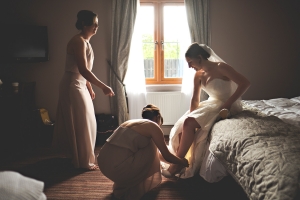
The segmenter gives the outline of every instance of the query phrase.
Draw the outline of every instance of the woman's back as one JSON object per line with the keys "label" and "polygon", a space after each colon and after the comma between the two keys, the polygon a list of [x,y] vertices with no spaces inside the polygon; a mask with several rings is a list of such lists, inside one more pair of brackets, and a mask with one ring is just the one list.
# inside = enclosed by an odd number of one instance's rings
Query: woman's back
{"label": "woman's back", "polygon": [[132,119],[134,120],[129,120],[120,125],[120,126],[125,127],[127,127],[131,129],[144,136],[151,138],[151,131],[156,130],[153,128],[158,127],[158,125],[152,121],[147,119]]}
{"label": "woman's back", "polygon": [[68,43],[67,47],[66,60],[65,67],[65,71],[71,71],[69,72],[79,73],[78,65],[76,59],[76,55],[74,49],[77,48],[78,42],[84,42],[85,47],[86,45],[86,50],[85,54],[87,63],[87,68],[92,71],[94,56],[93,50],[89,42],[85,40],[80,36],[79,35],[75,35]]}
{"label": "woman's back", "polygon": [[130,120],[120,125],[108,139],[99,152],[98,160],[99,168],[103,174],[114,182],[114,195],[118,198],[134,200],[140,199],[143,194],[155,187],[161,182],[160,165],[157,148],[151,138],[142,134],[148,131],[142,131],[143,128],[152,126],[152,123],[148,120]]}
{"label": "woman's back", "polygon": [[133,129],[129,127],[124,126],[119,126],[114,132],[106,141],[110,144],[121,147],[126,148],[132,151],[132,152],[136,152],[140,149],[145,147],[148,145],[151,138],[145,136],[141,134]]}

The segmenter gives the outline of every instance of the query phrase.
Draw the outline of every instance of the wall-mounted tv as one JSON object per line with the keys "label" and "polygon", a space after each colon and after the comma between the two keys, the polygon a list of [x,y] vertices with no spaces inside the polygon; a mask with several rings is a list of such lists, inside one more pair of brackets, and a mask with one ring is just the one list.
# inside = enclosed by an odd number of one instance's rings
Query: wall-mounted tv
{"label": "wall-mounted tv", "polygon": [[1,42],[0,49],[0,63],[27,63],[44,62],[49,60],[48,49],[48,34],[46,26],[28,25],[21,25],[17,24],[11,25],[5,25],[1,24],[2,29],[0,33]]}

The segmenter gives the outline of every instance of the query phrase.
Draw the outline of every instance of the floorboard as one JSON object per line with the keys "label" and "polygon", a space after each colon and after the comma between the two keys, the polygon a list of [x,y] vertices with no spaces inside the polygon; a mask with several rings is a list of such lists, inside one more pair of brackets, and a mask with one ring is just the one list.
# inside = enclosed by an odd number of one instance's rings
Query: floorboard
{"label": "floorboard", "polygon": [[[6,170],[18,172],[28,177],[43,181],[45,183],[44,192],[46,195],[48,200],[65,199],[94,199],[113,200],[112,193],[112,188],[113,182],[111,181],[102,174],[100,170],[92,171],[79,170],[72,167],[70,159],[65,158],[58,154],[54,153],[50,147],[39,147],[39,148],[14,155],[3,157],[1,159],[0,170],[2,171]],[[244,200],[248,199],[242,189],[231,177],[227,177],[217,183],[208,183],[199,176],[195,176],[195,177],[187,179],[172,180],[164,178],[161,184],[142,197],[142,200],[170,199],[175,200],[195,200],[202,199],[213,200],[232,199]],[[95,149],[96,155],[99,151],[101,146],[97,145]]]}

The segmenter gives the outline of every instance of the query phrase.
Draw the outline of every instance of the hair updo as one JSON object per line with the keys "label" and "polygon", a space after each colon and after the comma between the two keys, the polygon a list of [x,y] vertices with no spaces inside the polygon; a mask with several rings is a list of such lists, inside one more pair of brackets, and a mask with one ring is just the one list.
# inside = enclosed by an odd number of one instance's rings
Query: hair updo
{"label": "hair updo", "polygon": [[193,58],[197,58],[200,54],[203,58],[203,59],[208,60],[208,59],[210,56],[210,54],[205,50],[197,43],[192,43],[189,47],[185,54],[185,57]]}
{"label": "hair updo", "polygon": [[77,17],[77,21],[75,25],[78,30],[83,30],[84,25],[85,26],[89,26],[93,25],[94,22],[94,18],[97,17],[97,14],[89,10],[82,10],[78,12]]}
{"label": "hair updo", "polygon": [[161,115],[160,111],[158,107],[152,104],[149,104],[145,106],[142,111],[142,118],[144,119],[148,119],[152,121],[153,121],[154,116],[155,117],[160,117],[162,125],[163,123],[163,117]]}

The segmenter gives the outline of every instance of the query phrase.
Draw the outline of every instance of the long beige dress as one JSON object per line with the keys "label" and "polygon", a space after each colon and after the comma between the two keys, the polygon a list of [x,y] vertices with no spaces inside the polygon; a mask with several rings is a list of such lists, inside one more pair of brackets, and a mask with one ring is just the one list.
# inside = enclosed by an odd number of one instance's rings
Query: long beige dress
{"label": "long beige dress", "polygon": [[[65,68],[65,72],[60,83],[59,94],[59,98],[57,110],[53,144],[56,147],[67,156],[72,158],[73,165],[77,168],[88,168],[94,165],[95,159],[94,151],[96,138],[96,122],[93,103],[86,85],[86,80],[79,72],[77,64],[76,64],[74,55],[67,54]],[[88,70],[92,70],[94,56],[92,48],[90,44],[86,42],[87,48],[86,53]]]}
{"label": "long beige dress", "polygon": [[118,127],[101,149],[98,158],[99,168],[103,174],[114,182],[113,189],[114,196],[120,199],[128,199],[132,200],[139,199],[147,192],[161,183],[162,179],[160,169],[160,162],[157,148],[151,138],[146,137],[131,129],[126,127]]}

